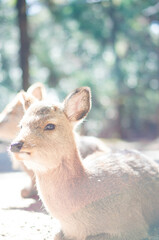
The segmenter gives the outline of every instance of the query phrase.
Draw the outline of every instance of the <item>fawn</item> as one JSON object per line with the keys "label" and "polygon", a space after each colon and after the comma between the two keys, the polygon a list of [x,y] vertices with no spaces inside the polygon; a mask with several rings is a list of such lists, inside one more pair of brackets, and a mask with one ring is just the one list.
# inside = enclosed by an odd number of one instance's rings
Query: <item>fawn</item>
{"label": "fawn", "polygon": [[[6,107],[0,115],[0,139],[7,141],[10,141],[15,138],[18,133],[20,129],[19,127],[19,123],[22,118],[24,114],[24,110],[21,101],[22,96],[24,92],[22,89],[16,96]],[[110,151],[110,150],[102,141],[97,138],[90,136],[82,136],[76,135],[76,136],[78,140],[78,144],[82,158],[84,158],[88,155],[94,153],[92,152],[101,151]],[[22,189],[21,194],[23,198],[36,196],[35,180],[33,171],[29,169],[28,170],[22,162],[18,164],[16,160],[17,159],[12,159],[14,169],[20,166],[26,173],[27,173],[31,180],[31,187]],[[46,98],[46,90],[43,84],[38,82],[29,87],[27,91],[28,94],[33,96],[38,100],[40,101]]]}
{"label": "fawn", "polygon": [[[13,138],[14,139],[19,132],[20,128],[19,127],[19,123],[22,118],[24,114],[24,111],[23,106],[21,102],[21,96],[24,92],[22,89],[15,97],[5,108],[0,114],[0,138],[4,141],[10,142]],[[36,195],[35,180],[34,174],[32,170],[28,169],[22,162],[17,163],[16,159],[12,159],[13,168],[22,168],[27,174],[30,178],[31,182],[31,186],[27,188],[22,189],[21,193],[22,197],[26,198],[27,197],[32,197]],[[34,96],[36,99],[41,100],[45,97],[45,90],[44,85],[38,82],[34,84],[33,84],[28,88],[27,93],[30,95]]]}
{"label": "fawn", "polygon": [[48,212],[59,220],[61,224],[61,232],[55,236],[56,240],[68,239],[81,240],[87,239],[122,240],[140,240],[148,236],[148,231],[150,226],[159,223],[159,165],[142,154],[136,151],[121,151],[108,153],[94,154],[89,156],[82,161],[79,153],[74,134],[74,127],[85,118],[91,107],[91,93],[89,87],[83,87],[77,89],[66,98],[62,104],[51,104],[44,101],[39,102],[25,94],[23,102],[26,112],[21,122],[21,130],[18,136],[12,143],[10,149],[13,155],[18,159],[23,162],[35,172],[38,191],[41,198]]}

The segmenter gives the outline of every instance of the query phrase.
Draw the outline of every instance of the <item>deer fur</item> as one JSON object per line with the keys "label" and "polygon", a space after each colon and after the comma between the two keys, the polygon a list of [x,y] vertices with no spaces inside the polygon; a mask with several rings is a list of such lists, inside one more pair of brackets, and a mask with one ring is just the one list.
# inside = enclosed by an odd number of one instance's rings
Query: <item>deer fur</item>
{"label": "deer fur", "polygon": [[[19,132],[20,128],[19,127],[19,123],[22,118],[24,114],[24,111],[23,106],[21,100],[22,102],[24,92],[22,89],[15,97],[5,108],[0,114],[0,138],[1,140],[9,142],[13,140]],[[25,187],[21,192],[22,197],[26,198],[27,197],[32,197],[36,195],[35,181],[34,172],[26,167],[22,161],[18,163],[16,159],[12,157],[12,162],[13,168],[20,168],[24,170],[27,174],[29,177],[31,181],[31,185],[29,187]],[[45,90],[44,85],[38,82],[34,84],[33,84],[29,87],[27,91],[30,100],[34,95],[34,101],[36,97],[36,99],[40,101],[41,100],[45,97]]]}
{"label": "deer fur", "polygon": [[[44,85],[41,83],[37,82],[29,87],[27,91],[27,96],[23,90],[19,92],[16,96],[5,108],[0,115],[0,139],[4,140],[5,141],[10,141],[14,139],[20,130],[19,125],[19,123],[23,116],[24,115],[24,111],[22,103],[23,99],[25,99],[25,102],[26,106],[36,100],[35,99],[35,98],[40,101],[46,98],[46,91]],[[84,158],[90,154],[91,154],[97,151],[110,151],[110,150],[102,141],[97,138],[90,136],[79,136],[77,133],[76,136],[78,144],[81,154],[82,158]],[[27,174],[30,177],[31,181],[31,185],[27,188],[22,189],[21,195],[25,198],[27,197],[31,197],[36,195],[35,182],[34,174],[32,170],[26,168],[26,167],[22,162],[18,163],[16,159],[12,159],[13,167],[16,168],[22,168]]]}
{"label": "deer fur", "polygon": [[38,191],[41,198],[46,208],[51,215],[59,220],[61,224],[61,232],[54,238],[57,240],[67,239],[78,240],[98,240],[139,240],[147,238],[150,225],[159,224],[159,167],[156,163],[137,151],[122,151],[107,153],[97,153],[89,156],[82,161],[79,152],[76,141],[74,130],[75,126],[87,115],[91,106],[91,95],[89,87],[83,87],[76,90],[66,98],[62,104],[54,105],[43,101],[34,103],[28,108],[21,122],[22,129],[17,137],[12,143],[10,148],[13,155],[23,162],[35,172]]}
{"label": "deer fur", "polygon": [[[0,139],[1,139],[5,141],[11,141],[15,138],[19,131],[19,123],[22,118],[24,114],[24,110],[21,101],[21,94],[22,96],[24,92],[22,89],[15,97],[5,108],[0,114]],[[42,83],[37,82],[29,87],[27,92],[28,94],[33,96],[37,99],[40,100],[44,99],[45,95],[45,89]]]}

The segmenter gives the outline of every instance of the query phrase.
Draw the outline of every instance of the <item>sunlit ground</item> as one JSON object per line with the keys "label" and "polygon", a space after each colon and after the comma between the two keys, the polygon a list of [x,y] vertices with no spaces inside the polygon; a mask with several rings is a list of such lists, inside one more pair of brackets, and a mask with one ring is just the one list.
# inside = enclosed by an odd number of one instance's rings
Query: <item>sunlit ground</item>
{"label": "sunlit ground", "polygon": [[0,174],[0,187],[1,191],[0,206],[2,209],[12,209],[17,208],[19,209],[27,207],[32,204],[36,202],[35,201],[34,199],[24,199],[22,198],[20,193],[22,188],[26,185],[29,185],[29,179],[25,173],[21,172],[16,172],[12,173],[4,173]]}
{"label": "sunlit ground", "polygon": [[54,220],[48,215],[41,212],[44,212],[40,202],[33,199],[23,199],[20,194],[21,189],[25,186],[29,184],[29,180],[25,173],[19,172],[12,173],[0,173],[0,187],[1,191],[0,200],[0,239],[7,240],[30,240],[41,239],[52,240],[54,235],[58,232],[60,228],[58,221]]}

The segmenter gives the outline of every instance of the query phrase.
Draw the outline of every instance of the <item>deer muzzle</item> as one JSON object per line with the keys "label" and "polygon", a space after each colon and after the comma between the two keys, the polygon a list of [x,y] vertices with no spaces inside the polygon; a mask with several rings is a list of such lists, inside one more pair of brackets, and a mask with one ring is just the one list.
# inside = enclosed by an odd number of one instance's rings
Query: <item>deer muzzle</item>
{"label": "deer muzzle", "polygon": [[25,142],[19,141],[21,142],[16,142],[11,144],[10,148],[11,152],[20,152],[21,149],[24,143]]}

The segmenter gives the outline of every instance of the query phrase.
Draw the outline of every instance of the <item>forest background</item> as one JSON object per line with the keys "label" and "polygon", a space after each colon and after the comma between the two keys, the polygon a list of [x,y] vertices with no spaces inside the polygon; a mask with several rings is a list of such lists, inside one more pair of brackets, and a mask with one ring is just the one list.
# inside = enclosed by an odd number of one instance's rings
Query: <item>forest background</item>
{"label": "forest background", "polygon": [[26,90],[30,85],[37,81],[44,83],[47,88],[48,95],[61,100],[69,93],[76,88],[82,86],[87,86],[91,87],[93,104],[91,112],[82,127],[82,134],[98,136],[104,138],[119,138],[128,140],[145,139],[156,139],[159,135],[159,4],[157,0],[53,0],[0,0],[0,110],[3,110],[6,105],[15,95],[22,88]]}

